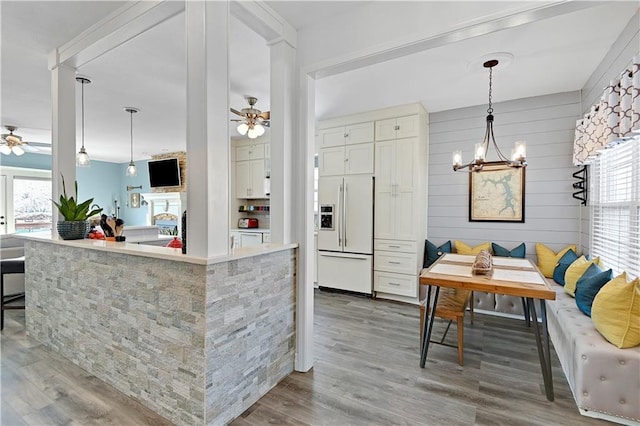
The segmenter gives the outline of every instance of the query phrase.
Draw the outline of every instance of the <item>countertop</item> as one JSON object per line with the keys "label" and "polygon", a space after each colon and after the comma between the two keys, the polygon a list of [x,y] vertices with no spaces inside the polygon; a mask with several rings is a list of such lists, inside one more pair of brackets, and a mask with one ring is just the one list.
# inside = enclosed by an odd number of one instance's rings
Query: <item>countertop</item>
{"label": "countertop", "polygon": [[52,236],[50,232],[41,233],[16,234],[16,238],[45,243],[49,243],[66,246],[125,254],[137,256],[155,258],[202,265],[222,263],[243,258],[252,257],[299,247],[297,243],[283,244],[266,244],[234,249],[228,254],[206,258],[182,254],[181,249],[139,244],[135,242],[116,242],[101,240],[84,239],[78,240],[64,240]]}
{"label": "countertop", "polygon": [[239,232],[258,233],[270,233],[270,229],[268,228],[230,228],[231,233],[232,232]]}

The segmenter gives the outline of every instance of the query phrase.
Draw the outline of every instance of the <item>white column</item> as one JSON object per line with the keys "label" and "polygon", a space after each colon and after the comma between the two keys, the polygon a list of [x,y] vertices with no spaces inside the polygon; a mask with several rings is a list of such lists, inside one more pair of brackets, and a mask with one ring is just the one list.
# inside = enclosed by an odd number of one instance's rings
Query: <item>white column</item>
{"label": "white column", "polygon": [[314,246],[313,193],[315,141],[314,133],[315,129],[315,80],[302,71],[300,75],[299,88],[300,98],[299,113],[299,121],[300,126],[298,132],[299,142],[294,145],[294,158],[296,163],[294,179],[296,196],[294,200],[295,222],[295,240],[299,242],[298,257],[298,278],[296,300],[296,338],[297,342],[295,366],[295,370],[304,372],[309,370],[313,365],[314,274],[313,274],[316,257]]}
{"label": "white column", "polygon": [[[76,87],[75,70],[57,63],[52,69],[51,80],[52,94],[52,199],[57,201],[62,193],[62,185],[61,174],[64,178],[68,195],[73,194],[76,177],[76,167],[75,163],[76,149],[75,91]],[[57,208],[53,208],[53,217],[52,236],[57,236],[56,224],[59,219],[59,213]]]}
{"label": "white column", "polygon": [[270,45],[271,80],[270,93],[271,127],[271,192],[270,199],[271,219],[270,226],[272,243],[287,243],[292,242],[292,232],[294,218],[292,197],[293,193],[293,172],[292,153],[295,112],[294,106],[295,50],[290,44],[283,40]]}
{"label": "white column", "polygon": [[187,1],[186,7],[187,83],[187,132],[186,136],[187,158],[187,254],[202,257],[229,254],[229,173],[230,165],[228,123],[229,109],[228,105],[229,91],[228,52],[229,2],[205,2]]}

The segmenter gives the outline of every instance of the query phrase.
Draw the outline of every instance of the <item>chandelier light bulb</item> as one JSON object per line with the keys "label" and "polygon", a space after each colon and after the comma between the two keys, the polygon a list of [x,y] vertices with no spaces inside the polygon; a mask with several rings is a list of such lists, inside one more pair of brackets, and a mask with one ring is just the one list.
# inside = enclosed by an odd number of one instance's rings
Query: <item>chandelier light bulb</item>
{"label": "chandelier light bulb", "polygon": [[453,152],[453,166],[461,166],[462,164],[462,152],[461,150],[457,150]]}

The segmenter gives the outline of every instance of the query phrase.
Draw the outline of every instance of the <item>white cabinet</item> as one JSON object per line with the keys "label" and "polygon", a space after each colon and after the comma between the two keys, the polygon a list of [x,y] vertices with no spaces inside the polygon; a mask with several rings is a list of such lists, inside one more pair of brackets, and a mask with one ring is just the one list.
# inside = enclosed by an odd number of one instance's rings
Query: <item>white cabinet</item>
{"label": "white cabinet", "polygon": [[261,143],[261,144],[246,145],[236,146],[236,161],[241,161],[261,159],[265,158],[265,147],[266,145]]}
{"label": "white cabinet", "polygon": [[417,237],[416,215],[417,199],[419,195],[416,191],[418,143],[418,138],[408,138],[391,141],[375,142],[375,174],[376,178],[375,205],[375,238],[404,240],[415,241]]}
{"label": "white cabinet", "polygon": [[362,123],[319,130],[317,145],[318,149],[349,144],[356,144],[370,142],[374,141],[374,122],[368,122]]}
{"label": "white cabinet", "polygon": [[317,139],[317,144],[319,151],[319,176],[330,176],[360,174],[371,174],[374,170],[374,122],[363,123],[320,130]]}
{"label": "white cabinet", "polygon": [[319,176],[331,176],[361,174],[372,174],[374,170],[374,143],[357,144],[340,146],[319,149]]}
{"label": "white cabinet", "polygon": [[264,181],[266,176],[264,159],[258,159],[260,160],[238,161],[236,163],[236,198],[246,199],[257,198],[268,198],[265,192],[265,188]]}
{"label": "white cabinet", "polygon": [[419,116],[416,115],[409,116],[376,121],[375,126],[375,140],[380,141],[398,139],[418,136],[419,132]]}

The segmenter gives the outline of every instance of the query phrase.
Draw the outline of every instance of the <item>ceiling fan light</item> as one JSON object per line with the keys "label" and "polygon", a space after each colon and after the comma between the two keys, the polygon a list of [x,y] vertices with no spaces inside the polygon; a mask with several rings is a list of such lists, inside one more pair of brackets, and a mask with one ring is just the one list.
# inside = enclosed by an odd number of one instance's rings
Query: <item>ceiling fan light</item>
{"label": "ceiling fan light", "polygon": [[134,162],[132,161],[131,161],[128,166],[126,170],[126,176],[132,176],[130,177],[137,176],[137,168]]}
{"label": "ceiling fan light", "polygon": [[84,147],[81,147],[81,148],[76,157],[76,165],[82,167],[88,167],[90,164],[90,159]]}
{"label": "ceiling fan light", "polygon": [[248,130],[247,135],[250,139],[254,139],[260,136],[259,130],[258,129],[256,125]]}
{"label": "ceiling fan light", "polygon": [[25,151],[19,146],[14,146],[12,149],[13,153],[17,156],[19,156],[23,155]]}
{"label": "ceiling fan light", "polygon": [[242,123],[237,126],[237,130],[239,134],[244,135],[242,136],[246,135],[249,130],[249,126],[245,123]]}
{"label": "ceiling fan light", "polygon": [[265,133],[265,129],[264,126],[258,123],[254,126],[257,134],[257,136],[261,136]]}
{"label": "ceiling fan light", "polygon": [[4,154],[5,155],[10,155],[12,151],[10,147],[7,145],[3,145],[1,146],[0,147],[0,153]]}

